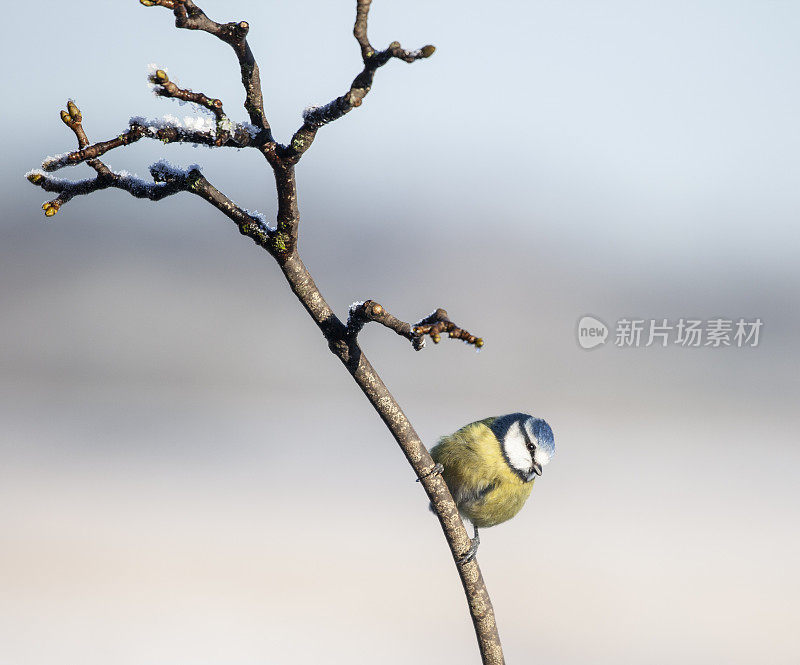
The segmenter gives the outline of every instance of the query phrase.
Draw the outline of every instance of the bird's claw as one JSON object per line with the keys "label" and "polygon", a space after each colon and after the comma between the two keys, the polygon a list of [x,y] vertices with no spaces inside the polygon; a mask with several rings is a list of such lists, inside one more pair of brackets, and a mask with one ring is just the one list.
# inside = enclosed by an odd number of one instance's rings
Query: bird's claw
{"label": "bird's claw", "polygon": [[414,482],[419,482],[423,479],[432,475],[437,474],[441,474],[444,470],[444,466],[440,463],[436,463],[434,467],[433,467],[428,471],[419,476]]}
{"label": "bird's claw", "polygon": [[473,560],[477,553],[478,547],[480,543],[480,539],[477,528],[475,529],[474,537],[470,541],[471,545],[467,552],[463,556],[459,557],[456,561],[458,565],[463,565]]}

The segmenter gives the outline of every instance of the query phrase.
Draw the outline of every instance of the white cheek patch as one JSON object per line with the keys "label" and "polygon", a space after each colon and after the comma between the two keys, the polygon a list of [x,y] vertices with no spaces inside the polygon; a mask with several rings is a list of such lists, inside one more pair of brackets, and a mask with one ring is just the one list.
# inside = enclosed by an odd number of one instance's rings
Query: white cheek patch
{"label": "white cheek patch", "polygon": [[544,466],[550,461],[552,457],[548,450],[538,446],[535,449],[534,457],[534,461],[542,466]]}
{"label": "white cheek patch", "polygon": [[510,426],[503,440],[503,444],[505,453],[511,466],[522,473],[527,473],[531,471],[533,464],[532,458],[527,446],[527,439],[518,421],[514,421]]}

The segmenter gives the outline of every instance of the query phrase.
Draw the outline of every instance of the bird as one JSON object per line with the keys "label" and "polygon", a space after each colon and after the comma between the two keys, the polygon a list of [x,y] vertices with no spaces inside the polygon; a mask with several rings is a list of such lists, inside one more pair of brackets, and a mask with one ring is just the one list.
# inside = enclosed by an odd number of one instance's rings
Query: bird
{"label": "bird", "polygon": [[555,452],[554,435],[546,420],[523,413],[512,413],[503,416],[486,418],[466,425],[452,434],[441,437],[430,453],[435,463],[434,472],[440,472],[455,501],[461,516],[472,522],[474,533],[469,551],[458,561],[464,564],[474,558],[480,542],[478,529],[491,527],[509,520],[519,512],[531,493],[535,478],[542,475],[542,469],[551,459]]}

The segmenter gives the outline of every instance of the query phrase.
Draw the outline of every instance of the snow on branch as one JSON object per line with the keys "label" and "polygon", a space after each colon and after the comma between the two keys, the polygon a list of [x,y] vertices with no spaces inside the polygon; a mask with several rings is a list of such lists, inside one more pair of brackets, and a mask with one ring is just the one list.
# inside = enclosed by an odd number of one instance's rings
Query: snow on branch
{"label": "snow on branch", "polygon": [[[43,163],[44,172],[36,169],[25,174],[27,179],[44,190],[59,194],[56,198],[45,202],[42,207],[47,218],[54,216],[64,204],[76,196],[85,195],[107,188],[123,189],[138,198],[146,198],[156,201],[181,191],[189,191],[202,176],[196,164],[186,169],[180,169],[163,160],[150,167],[153,182],[147,182],[128,172],[114,172],[96,157],[111,148],[102,150],[90,144],[82,124],[83,120],[81,111],[73,101],[69,99],[66,110],[60,112],[61,119],[75,134],[80,149],[76,152],[49,158]],[[50,171],[78,161],[84,161],[98,173],[95,178],[76,181],[69,181],[47,175],[44,171]],[[129,142],[121,136],[114,140],[121,146]],[[81,160],[75,159],[75,155],[81,155]]]}
{"label": "snow on branch", "polygon": [[260,135],[251,125],[231,122],[226,118],[216,123],[209,117],[186,116],[182,119],[167,113],[163,118],[151,119],[135,116],[130,119],[128,129],[112,139],[89,145],[83,145],[78,150],[46,158],[42,164],[42,168],[49,173],[68,166],[90,161],[113,149],[134,143],[143,138],[155,139],[165,143],[187,143],[195,146],[243,148],[248,147],[258,147]]}
{"label": "snow on branch", "polygon": [[140,0],[141,4],[148,7],[159,6],[172,10],[175,17],[175,25],[179,28],[204,31],[215,36],[232,47],[239,61],[242,81],[246,95],[244,106],[250,117],[250,121],[254,126],[266,131],[267,142],[274,143],[264,109],[263,97],[258,66],[247,41],[249,25],[246,21],[224,23],[219,23],[209,19],[201,9],[191,0]]}
{"label": "snow on branch", "polygon": [[[157,201],[179,192],[188,192],[199,196],[213,205],[236,223],[240,231],[271,252],[275,253],[277,232],[269,228],[263,216],[251,213],[237,205],[209,183],[196,164],[181,169],[162,159],[150,167],[151,183],[125,171],[114,172],[97,157],[114,148],[134,142],[143,136],[151,135],[157,138],[170,137],[183,132],[185,136],[201,136],[178,124],[177,119],[151,122],[134,119],[129,131],[109,141],[90,145],[82,124],[82,113],[71,99],[61,114],[62,121],[75,133],[80,149],[75,152],[49,158],[43,164],[44,170],[32,170],[25,174],[27,179],[44,190],[58,194],[56,198],[45,202],[42,207],[47,218],[54,216],[64,204],[76,196],[87,195],[103,189],[114,188],[126,191],[135,197]],[[84,161],[98,173],[95,178],[76,181],[69,181],[49,176],[46,172]]]}

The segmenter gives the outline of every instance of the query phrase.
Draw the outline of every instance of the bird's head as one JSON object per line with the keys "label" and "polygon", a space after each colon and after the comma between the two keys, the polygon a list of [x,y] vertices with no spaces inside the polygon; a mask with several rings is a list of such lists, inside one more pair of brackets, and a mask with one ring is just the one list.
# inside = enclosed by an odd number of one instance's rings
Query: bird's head
{"label": "bird's head", "polygon": [[547,464],[555,453],[554,437],[550,426],[542,419],[521,413],[514,413],[496,418],[491,428],[499,441],[504,458],[512,470],[521,478],[528,483],[537,475],[541,475],[543,466]]}

